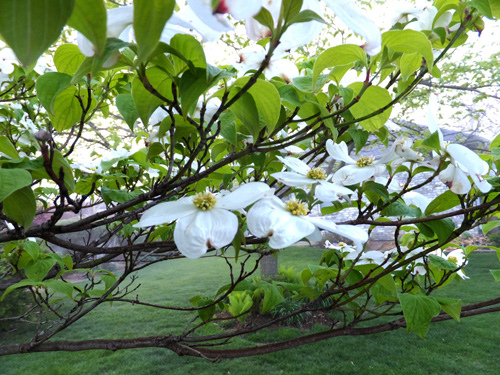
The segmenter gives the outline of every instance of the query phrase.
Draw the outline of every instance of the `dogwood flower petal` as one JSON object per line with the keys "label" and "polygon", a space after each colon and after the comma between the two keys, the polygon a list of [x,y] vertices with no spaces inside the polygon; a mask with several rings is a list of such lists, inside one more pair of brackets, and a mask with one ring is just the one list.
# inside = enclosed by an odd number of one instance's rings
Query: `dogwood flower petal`
{"label": "dogwood flower petal", "polygon": [[355,193],[350,189],[349,189],[344,186],[334,183],[324,181],[320,181],[315,188],[315,196],[321,201],[325,203],[330,203],[339,199],[339,196],[349,195]]}
{"label": "dogwood flower petal", "polygon": [[310,185],[318,181],[316,181],[311,179],[303,175],[297,173],[291,172],[279,172],[271,174],[271,176],[283,184],[292,187]]}
{"label": "dogwood flower petal", "polygon": [[337,160],[345,162],[347,164],[356,164],[356,161],[349,156],[349,153],[348,148],[345,142],[343,140],[342,142],[338,144],[329,139],[326,143],[326,147],[327,151],[331,157]]}
{"label": "dogwood flower petal", "polygon": [[445,183],[449,187],[451,191],[457,194],[466,194],[471,190],[471,185],[468,179],[466,174],[459,168],[454,165],[455,164],[450,163],[447,168],[440,172],[439,177],[443,183]]}
{"label": "dogwood flower petal", "polygon": [[376,175],[377,173],[377,167],[373,166],[360,167],[356,165],[347,165],[338,170],[332,177],[332,182],[348,186],[363,182]]}
{"label": "dogwood flower petal", "polygon": [[333,233],[335,233],[349,239],[355,243],[358,251],[362,250],[363,246],[368,240],[368,233],[363,229],[359,227],[350,225],[338,225],[330,220],[319,218],[308,217],[307,219],[318,227]]}
{"label": "dogwood flower petal", "polygon": [[161,203],[145,211],[140,220],[135,226],[140,228],[145,227],[167,223],[174,221],[185,216],[192,215],[198,210],[192,201],[193,197],[192,196],[178,199],[180,200]]}
{"label": "dogwood flower petal", "polygon": [[314,224],[303,218],[292,214],[286,210],[284,203],[277,198],[273,196],[258,200],[250,209],[247,216],[247,222],[248,228],[252,234],[258,237],[269,237],[269,247],[278,249],[290,246],[301,239],[310,235],[316,230]]}
{"label": "dogwood flower petal", "polygon": [[353,1],[349,0],[324,0],[327,5],[332,9],[337,17],[341,20],[354,32],[365,39],[366,41],[364,48],[367,54],[371,56],[378,54],[381,50],[381,32],[377,25],[366,15],[359,9]]}
{"label": "dogwood flower petal", "polygon": [[475,153],[463,145],[451,144],[447,146],[446,150],[451,157],[467,170],[477,187],[484,193],[486,193],[490,191],[492,187],[487,181],[482,178],[482,175],[488,173],[489,168],[487,163],[483,160]]}
{"label": "dogwood flower petal", "polygon": [[238,220],[235,214],[223,209],[214,208],[206,211],[198,210],[192,215],[182,217],[177,222],[174,232],[174,240],[179,251],[188,258],[198,258],[204,255],[209,247],[218,248],[229,244],[233,240],[238,228]]}
{"label": "dogwood flower petal", "polygon": [[292,169],[292,171],[296,172],[303,175],[307,175],[307,174],[311,169],[306,163],[299,159],[291,157],[286,157],[284,158],[280,156],[276,157],[284,164],[290,168]]}
{"label": "dogwood flower petal", "polygon": [[269,186],[267,184],[260,182],[251,182],[240,186],[235,190],[228,194],[218,198],[215,204],[214,208],[222,208],[228,210],[238,210],[246,207],[253,203],[259,199],[267,192],[270,190]]}

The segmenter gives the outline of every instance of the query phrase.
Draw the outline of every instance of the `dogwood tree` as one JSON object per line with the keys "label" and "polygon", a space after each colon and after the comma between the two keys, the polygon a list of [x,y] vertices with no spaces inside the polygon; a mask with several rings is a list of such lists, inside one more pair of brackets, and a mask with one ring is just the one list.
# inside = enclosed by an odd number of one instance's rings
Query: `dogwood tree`
{"label": "dogwood tree", "polygon": [[[377,333],[404,327],[424,338],[432,322],[499,311],[500,298],[462,307],[460,300],[435,297],[433,291],[467,277],[464,268],[476,246],[460,247],[455,241],[459,235],[482,224],[485,233],[500,222],[488,222],[499,210],[497,173],[500,138],[493,139],[490,155],[479,155],[462,145],[446,143],[439,128],[433,94],[427,107],[429,132],[413,140],[390,132],[388,121],[393,107],[405,100],[420,82],[441,75],[440,62],[449,52],[465,43],[468,33],[483,29],[483,18],[497,19],[500,15],[499,0],[439,0],[395,13],[384,31],[354,2],[346,0],[241,1],[237,0],[135,0],[132,5],[119,6],[100,0],[0,0],[0,34],[4,41],[0,71],[0,214],[7,226],[0,234],[2,257],[14,275],[2,295],[3,304],[18,290],[37,307],[19,316],[26,319],[32,312],[47,311],[52,315],[37,314],[38,323],[30,341],[0,347],[0,355],[31,352],[160,347],[185,355],[216,359],[263,354],[338,336]],[[58,334],[106,302],[193,312],[189,327],[160,336],[73,341],[58,340]],[[191,258],[193,272],[198,272],[197,259],[206,255],[228,264],[229,284],[223,282],[215,295],[187,296],[184,306],[164,306],[145,301],[129,276],[153,264],[175,262],[184,257]],[[322,230],[341,236],[345,242],[327,243],[319,265],[300,270],[300,282],[288,283],[252,279],[263,256],[276,254],[299,241],[322,242]],[[223,347],[232,340],[309,311],[344,312],[344,319],[318,333],[306,333],[292,340],[236,349]],[[199,329],[228,317],[241,320],[254,313],[268,318],[251,327],[203,335]],[[371,232],[381,226],[395,228],[393,251],[373,251],[367,243]],[[326,30],[341,29],[354,35],[356,42],[333,39],[315,55],[300,55]],[[217,67],[210,56],[221,37],[227,45],[238,39],[238,60]],[[304,303],[291,312],[274,317],[267,313],[291,295]],[[437,181],[450,189],[431,201],[417,193],[418,188]],[[384,154],[380,158],[362,153],[369,137],[376,137]],[[113,260],[125,266],[117,274],[97,267]],[[78,270],[88,281],[73,284],[66,276]],[[351,209],[350,220],[334,221],[332,214]],[[80,233],[85,243],[68,240],[68,235]],[[499,271],[492,271],[492,281],[500,279]],[[66,249],[66,255],[54,250],[54,245]],[[99,209],[82,215],[91,206]],[[73,212],[72,221],[63,219]]]}

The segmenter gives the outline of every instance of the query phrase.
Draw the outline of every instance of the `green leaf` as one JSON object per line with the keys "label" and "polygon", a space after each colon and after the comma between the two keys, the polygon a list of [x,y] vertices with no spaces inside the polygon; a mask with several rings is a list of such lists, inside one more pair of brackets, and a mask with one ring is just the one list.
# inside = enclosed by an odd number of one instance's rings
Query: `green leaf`
{"label": "green leaf", "polygon": [[[366,116],[378,111],[383,107],[390,103],[392,99],[388,91],[382,87],[376,86],[369,86],[364,92],[359,101],[350,108],[350,111],[356,119]],[[361,127],[371,132],[374,132],[383,127],[388,120],[392,111],[392,107],[390,107],[383,112],[360,122]],[[356,82],[348,86],[358,95],[364,86],[364,84],[360,82]]]}
{"label": "green leaf", "polygon": [[26,229],[30,228],[36,213],[36,203],[35,196],[30,186],[25,187],[17,190],[8,196],[3,202],[3,210],[6,215]]}
{"label": "green leaf", "polygon": [[239,119],[240,119],[245,127],[255,140],[258,134],[262,128],[259,119],[259,115],[256,104],[252,95],[245,93],[230,107],[231,112]]}
{"label": "green leaf", "polygon": [[462,307],[461,300],[452,298],[438,297],[436,297],[437,302],[441,305],[441,309],[449,315],[458,322],[460,321],[461,307]]}
{"label": "green leaf", "polygon": [[139,117],[134,102],[134,100],[131,94],[119,94],[116,98],[116,106],[118,110],[131,130],[133,131],[134,124]]}
{"label": "green leaf", "polygon": [[484,235],[485,235],[495,228],[499,226],[500,226],[500,220],[492,220],[482,225],[482,231]]}
{"label": "green leaf", "polygon": [[490,272],[494,278],[495,280],[495,282],[500,282],[500,269],[496,269],[494,270],[490,270]]}
{"label": "green leaf", "polygon": [[254,19],[264,26],[266,26],[271,32],[272,33],[274,29],[274,21],[272,16],[270,12],[264,7],[262,7],[258,14],[254,16]]}
{"label": "green leaf", "polygon": [[425,215],[429,216],[434,213],[445,211],[457,206],[460,205],[460,200],[458,196],[454,193],[448,190],[443,193],[430,202],[425,211]]}
{"label": "green leaf", "polygon": [[328,49],[319,55],[313,67],[313,76],[312,81],[316,82],[321,72],[325,69],[337,66],[347,65],[358,61],[362,63],[362,65],[366,65],[366,55],[363,49],[358,45],[346,44],[344,45],[336,46]]}
{"label": "green leaf", "polygon": [[85,56],[82,54],[77,46],[73,44],[62,44],[56,51],[54,55],[54,63],[59,73],[63,73],[71,75],[75,74],[79,67],[85,59]]}
{"label": "green leaf", "polygon": [[419,70],[422,64],[422,58],[420,54],[414,53],[412,54],[403,54],[400,60],[400,67],[402,79],[406,81],[410,75],[414,74],[415,72]]}
{"label": "green leaf", "polygon": [[363,148],[367,141],[370,134],[366,131],[357,129],[350,127],[349,126],[348,132],[351,136],[351,137],[354,142],[356,148],[356,152],[358,152]]}
{"label": "green leaf", "polygon": [[151,115],[156,109],[159,105],[163,104],[163,101],[149,92],[144,86],[140,79],[137,76],[132,83],[132,96],[135,106],[135,108],[144,125],[147,126]]}
{"label": "green leaf", "polygon": [[181,99],[181,104],[184,117],[185,119],[189,113],[193,113],[196,109],[196,105],[200,96],[208,89],[206,73],[202,68],[196,68],[196,73],[194,73],[190,70],[184,72],[181,78],[179,86],[179,90]]}
{"label": "green leaf", "polygon": [[261,313],[265,313],[267,312],[280,303],[284,300],[280,287],[276,285],[264,282],[263,282],[258,285],[263,289],[264,297],[261,308]]}
{"label": "green leaf", "polygon": [[[207,67],[204,50],[199,41],[191,35],[183,34],[176,34],[171,40],[170,47],[176,50],[178,54],[171,54],[176,68],[176,74],[180,73],[187,67],[195,73],[194,68],[200,68],[206,71]],[[199,69],[198,72],[202,72]],[[206,72],[202,73],[206,75]]]}
{"label": "green leaf", "polygon": [[395,51],[410,54],[417,53],[425,58],[429,71],[432,71],[433,62],[434,60],[432,50],[432,46],[426,35],[422,32],[406,29],[408,30],[391,30],[382,34],[382,44]]}
{"label": "green leaf", "polygon": [[[259,79],[250,88],[248,92],[253,98],[260,114],[261,114],[269,132],[272,132],[279,118],[281,106],[281,100],[277,89],[272,83]],[[233,84],[233,87],[243,87],[251,77],[242,77]]]}
{"label": "green leaf", "polygon": [[302,23],[306,22],[315,21],[326,24],[326,21],[316,13],[309,9],[305,9],[307,10],[302,11],[296,15],[290,20],[289,25],[291,25],[297,23]]}
{"label": "green leaf", "polygon": [[29,286],[34,286],[39,285],[39,282],[36,282],[32,280],[24,279],[8,287],[5,291],[0,299],[0,302],[3,301],[7,294],[8,294],[14,290],[22,287]]}
{"label": "green leaf", "polygon": [[58,292],[65,295],[69,298],[72,299],[74,288],[72,284],[61,280],[49,279],[44,282],[44,285],[50,289],[56,292]]}
{"label": "green leaf", "polygon": [[396,201],[391,204],[383,210],[382,210],[381,214],[384,216],[391,216],[398,217],[402,216],[415,217],[420,217],[420,209],[413,207],[408,206],[400,201]]}
{"label": "green leaf", "polygon": [[41,103],[50,114],[54,114],[54,109],[55,101],[58,95],[68,88],[72,79],[70,75],[62,73],[54,72],[49,72],[39,77],[36,82],[35,87],[37,92],[37,96]]}
{"label": "green leaf", "polygon": [[101,187],[101,194],[106,204],[113,202],[124,203],[130,200],[135,198],[143,193],[141,190],[130,191],[110,189],[106,187]]}
{"label": "green leaf", "polygon": [[237,130],[236,129],[235,116],[233,112],[227,112],[220,115],[221,129],[221,136],[234,146],[236,146],[238,142]]}
{"label": "green leaf", "polygon": [[436,234],[440,243],[445,243],[455,228],[455,226],[452,220],[448,218],[444,219],[427,222],[427,225],[431,227],[432,229]]}
{"label": "green leaf", "polygon": [[48,273],[56,263],[56,260],[50,257],[40,258],[27,265],[25,269],[26,276],[31,280],[38,282],[42,281]]}
{"label": "green leaf", "polygon": [[427,138],[426,138],[422,141],[422,145],[431,149],[437,151],[441,150],[441,146],[438,133],[437,131],[433,133]]}
{"label": "green leaf", "polygon": [[28,254],[29,254],[32,259],[32,260],[36,261],[41,253],[42,252],[40,247],[36,242],[32,241],[26,241],[26,242],[22,244],[22,249]]}
{"label": "green leaf", "polygon": [[493,18],[492,10],[490,4],[490,0],[473,0],[468,2],[468,5],[474,7],[478,10],[480,14],[487,17],[491,19]]}
{"label": "green leaf", "polygon": [[107,18],[106,8],[103,0],[75,0],[74,8],[68,23],[68,25],[81,33],[93,44],[97,54],[99,57],[103,52],[106,44]]}
{"label": "green leaf", "polygon": [[161,95],[169,100],[173,101],[174,97],[172,91],[172,85],[173,81],[171,77],[161,69],[156,67],[154,67],[146,70],[146,75],[150,83],[154,89],[158,91]]}
{"label": "green leaf", "polygon": [[24,66],[28,66],[34,64],[43,53],[59,36],[63,28],[70,16],[74,5],[74,0],[0,0],[0,34],[13,51]]}
{"label": "green leaf", "polygon": [[436,255],[430,253],[429,258],[429,262],[434,266],[443,270],[446,270],[453,271],[457,269],[457,265],[454,263],[446,259]]}
{"label": "green leaf", "polygon": [[7,137],[3,136],[0,136],[0,152],[3,153],[9,157],[13,159],[17,159],[19,158],[19,154],[18,154],[16,149],[14,146]]}
{"label": "green leaf", "polygon": [[[51,118],[53,127],[59,132],[69,129],[80,121],[83,113],[82,106],[78,98],[78,92],[77,87],[71,86],[59,94],[55,100],[53,107],[53,111],[54,115]],[[83,105],[86,105],[85,101]]]}
{"label": "green leaf", "polygon": [[0,202],[4,201],[7,197],[13,193],[13,192],[31,184],[32,178],[30,173],[23,169],[0,169]]}
{"label": "green leaf", "polygon": [[162,32],[168,19],[171,17],[175,6],[175,0],[134,0],[134,19],[133,23],[134,27],[134,32],[138,47],[138,62],[142,62],[146,60],[156,47],[159,41]]}
{"label": "green leaf", "polygon": [[81,81],[83,77],[91,72],[93,64],[94,64],[95,57],[86,57],[82,62],[75,73],[70,83],[72,85],[77,83]]}
{"label": "green leaf", "polygon": [[[253,305],[253,301],[250,295],[245,291],[240,292],[234,291],[228,296],[229,302],[228,311],[234,316],[238,316],[250,310]],[[244,320],[244,316],[241,316],[237,319],[241,321]]]}
{"label": "green leaf", "polygon": [[320,89],[325,85],[328,80],[328,74],[320,74],[316,81],[313,83],[313,76],[309,75],[301,77],[296,77],[292,79],[293,85],[299,90],[306,93],[312,93]]}
{"label": "green leaf", "polygon": [[437,302],[435,298],[430,297],[420,294],[415,295],[406,293],[404,294],[397,294],[402,308],[407,327],[407,331],[410,332],[414,331],[417,335],[424,339],[430,327],[431,319],[439,314],[441,310],[441,305]]}

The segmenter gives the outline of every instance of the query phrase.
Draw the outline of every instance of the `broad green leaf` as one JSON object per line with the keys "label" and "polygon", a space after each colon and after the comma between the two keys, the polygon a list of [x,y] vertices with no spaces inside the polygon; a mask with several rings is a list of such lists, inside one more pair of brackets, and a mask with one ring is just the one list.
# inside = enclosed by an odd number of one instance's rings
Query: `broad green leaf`
{"label": "broad green leaf", "polygon": [[221,128],[221,136],[234,146],[236,146],[238,142],[238,139],[235,120],[235,115],[231,112],[226,112],[220,116]]}
{"label": "broad green leaf", "polygon": [[429,71],[432,71],[433,62],[434,60],[432,50],[432,46],[426,35],[422,32],[406,29],[408,30],[391,30],[382,34],[382,44],[395,51],[410,54],[417,53],[425,58]]}
{"label": "broad green leaf", "polygon": [[316,13],[309,9],[305,9],[307,10],[302,11],[296,15],[290,20],[289,24],[302,23],[306,22],[315,21],[326,24],[325,20]]}
{"label": "broad green leaf", "polygon": [[425,215],[429,216],[434,213],[445,211],[457,206],[461,204],[458,196],[454,193],[448,190],[443,193],[430,202],[425,211]]}
{"label": "broad green leaf", "polygon": [[27,241],[21,245],[24,251],[26,251],[34,261],[36,261],[41,253],[42,252],[40,247],[36,242],[32,241]]}
{"label": "broad green leaf", "polygon": [[2,153],[13,159],[15,159],[19,158],[19,154],[18,154],[16,149],[14,146],[7,137],[3,136],[0,136],[0,153]]}
{"label": "broad green leaf", "polygon": [[439,134],[437,131],[433,133],[427,138],[426,138],[422,141],[422,145],[431,149],[437,151],[441,149],[441,146],[439,138]]}
{"label": "broad green leaf", "polygon": [[432,229],[436,234],[440,243],[445,243],[455,228],[455,226],[452,220],[448,218],[444,219],[427,222],[426,224],[432,228]]}
{"label": "broad green leaf", "polygon": [[30,173],[23,169],[0,169],[0,202],[4,201],[7,197],[17,190],[30,185],[32,181],[32,178]]}
{"label": "broad green leaf", "polygon": [[78,91],[75,86],[70,86],[59,94],[55,100],[53,107],[53,111],[54,115],[51,118],[53,127],[59,132],[69,129],[81,120],[83,112],[81,104],[77,97]]}
{"label": "broad green leaf", "polygon": [[37,92],[37,96],[41,103],[49,113],[54,114],[54,108],[56,97],[69,87],[72,79],[70,75],[62,73],[54,72],[49,72],[39,77],[36,82],[35,87]]}
{"label": "broad green leaf", "polygon": [[65,282],[61,280],[49,279],[44,282],[44,285],[48,288],[56,292],[58,292],[65,295],[69,298],[71,299],[73,294],[74,289],[72,284],[68,282]]}
{"label": "broad green leaf", "polygon": [[136,120],[139,118],[139,114],[137,112],[134,102],[134,100],[131,94],[119,94],[116,98],[116,106],[118,110],[132,131]]}
{"label": "broad green leaf", "polygon": [[351,136],[351,137],[354,142],[356,148],[356,152],[358,152],[363,148],[367,141],[370,134],[366,131],[357,129],[350,127],[349,126],[348,132]]}
{"label": "broad green leaf", "polygon": [[270,12],[264,7],[262,7],[258,14],[254,16],[254,19],[264,26],[266,26],[271,32],[272,33],[274,29],[274,21],[272,16]]}
{"label": "broad green leaf", "polygon": [[319,55],[313,67],[313,76],[312,81],[316,82],[321,72],[325,69],[337,66],[347,65],[358,61],[362,63],[362,65],[366,65],[366,55],[363,49],[359,45],[346,44],[344,45],[336,46],[328,49]]}
{"label": "broad green leaf", "polygon": [[459,322],[460,320],[461,309],[462,305],[461,300],[452,298],[441,297],[437,297],[436,299],[439,304],[441,305],[441,309],[449,315],[454,319]]}
{"label": "broad green leaf", "polygon": [[[358,102],[351,107],[350,111],[355,118],[358,119],[372,114],[377,112],[382,108],[389,104],[392,100],[391,96],[387,90],[378,86],[369,86],[364,92]],[[361,127],[371,132],[375,132],[379,129],[382,128],[389,118],[393,107],[390,107],[380,114],[376,114],[369,118],[360,122]],[[349,88],[353,89],[356,95],[359,94],[365,84],[359,82],[349,85]]]}
{"label": "broad green leaf", "polygon": [[239,316],[238,320],[243,321],[245,317],[240,315],[248,311],[253,305],[253,301],[250,295],[245,291],[240,292],[234,291],[228,296],[229,302],[228,311],[234,316]]}
{"label": "broad green leaf", "polygon": [[[248,92],[253,98],[259,112],[262,116],[267,128],[268,132],[272,132],[279,118],[281,106],[280,96],[275,86],[271,83],[263,80],[258,79],[250,88]],[[250,78],[248,77],[244,77],[239,79],[234,83],[233,87],[242,87],[247,83]]]}
{"label": "broad green leaf", "polygon": [[36,202],[34,194],[31,187],[27,186],[18,190],[17,190],[4,199],[3,204],[3,210],[6,215],[26,229],[29,228],[36,214]]}
{"label": "broad green leaf", "polygon": [[185,72],[184,72],[180,80],[179,86],[179,90],[181,99],[181,104],[184,117],[185,119],[189,113],[193,113],[196,109],[196,105],[200,96],[208,89],[206,73],[204,69],[196,68],[196,72],[194,75],[191,69]]}
{"label": "broad green leaf", "polygon": [[161,95],[169,100],[173,100],[174,98],[172,91],[172,85],[173,81],[171,77],[161,69],[156,67],[154,67],[146,70],[146,75],[152,87],[160,93]]}
{"label": "broad green leaf", "polygon": [[106,44],[107,18],[106,8],[103,0],[75,0],[74,9],[68,22],[68,26],[72,27],[81,33],[94,45],[97,55],[101,55],[103,52]]}
{"label": "broad green leaf", "polygon": [[27,286],[35,286],[39,284],[39,282],[36,282],[32,280],[24,279],[20,281],[19,282],[12,285],[7,288],[0,299],[0,302],[4,300],[4,299],[7,295],[8,294],[16,289]]}
{"label": "broad green leaf", "polygon": [[313,82],[313,76],[309,75],[301,77],[296,77],[292,79],[293,85],[299,90],[306,93],[312,93],[320,89],[325,85],[328,80],[328,74],[320,74],[315,82]]}
{"label": "broad green leaf", "polygon": [[70,16],[74,6],[74,0],[0,0],[0,34],[13,51],[24,66],[28,66],[34,64],[43,53],[59,36],[63,28]]}
{"label": "broad green leaf", "polygon": [[496,269],[494,270],[490,270],[490,272],[494,278],[495,280],[495,282],[500,282],[500,269]]}
{"label": "broad green leaf", "polygon": [[144,125],[147,126],[151,115],[163,102],[163,101],[149,92],[144,86],[140,79],[137,76],[132,83],[132,95],[136,110]]}
{"label": "broad green leaf", "polygon": [[278,286],[273,284],[262,282],[259,286],[263,289],[264,297],[261,308],[261,313],[265,313],[267,312],[280,303],[284,300],[284,298],[281,292],[281,288]]}
{"label": "broad green leaf", "polygon": [[262,128],[260,123],[258,110],[255,102],[253,96],[248,93],[244,93],[231,107],[230,110],[236,117],[240,119],[245,127],[248,131],[255,139]]}
{"label": "broad green leaf", "polygon": [[431,319],[439,314],[441,310],[441,305],[437,302],[435,298],[430,297],[420,294],[410,294],[407,293],[403,294],[398,294],[399,301],[403,310],[403,314],[406,322],[408,333],[413,331],[422,338],[425,337],[430,327]]}
{"label": "broad green leaf", "polygon": [[25,272],[28,279],[38,282],[42,281],[48,273],[56,263],[56,260],[50,257],[46,257],[44,258],[40,258],[27,265],[25,268]]}
{"label": "broad green leaf", "polygon": [[56,51],[54,55],[54,63],[59,73],[63,73],[71,75],[75,74],[78,69],[82,63],[85,59],[85,56],[82,54],[77,46],[73,44],[62,44]]}
{"label": "broad green leaf", "polygon": [[138,61],[142,62],[146,60],[156,47],[160,39],[161,34],[167,21],[171,16],[173,12],[175,4],[175,0],[134,0],[134,19],[133,23],[134,27],[134,32],[138,47]]}
{"label": "broad green leaf", "polygon": [[482,231],[485,236],[486,234],[492,230],[497,227],[500,226],[500,220],[492,220],[482,225]]}
{"label": "broad green leaf", "polygon": [[[179,53],[172,55],[176,69],[177,74],[179,73],[189,66],[186,62],[186,60],[190,62],[194,68],[201,68],[205,70],[207,69],[205,54],[203,48],[198,40],[192,36],[185,34],[177,34],[171,39],[170,46],[173,48]],[[202,70],[196,70],[201,74]],[[183,59],[178,55],[182,55]]]}
{"label": "broad green leaf", "polygon": [[454,263],[437,255],[431,254],[429,256],[429,262],[434,266],[443,270],[446,270],[453,271],[457,269],[457,265]]}
{"label": "broad green leaf", "polygon": [[490,0],[473,0],[468,2],[468,5],[474,7],[478,10],[480,14],[487,17],[491,19],[493,18],[492,10],[490,4]]}
{"label": "broad green leaf", "polygon": [[73,85],[80,82],[84,76],[90,73],[96,57],[86,57],[82,62],[73,76],[72,80],[71,80],[70,84]]}
{"label": "broad green leaf", "polygon": [[421,55],[417,53],[411,54],[403,54],[400,60],[400,67],[402,79],[406,81],[410,75],[414,74],[418,70],[419,70],[422,64],[422,59]]}
{"label": "broad green leaf", "polygon": [[135,198],[144,192],[137,190],[131,192],[124,190],[120,190],[110,189],[106,187],[101,187],[101,194],[106,204],[113,202],[124,203],[130,200]]}

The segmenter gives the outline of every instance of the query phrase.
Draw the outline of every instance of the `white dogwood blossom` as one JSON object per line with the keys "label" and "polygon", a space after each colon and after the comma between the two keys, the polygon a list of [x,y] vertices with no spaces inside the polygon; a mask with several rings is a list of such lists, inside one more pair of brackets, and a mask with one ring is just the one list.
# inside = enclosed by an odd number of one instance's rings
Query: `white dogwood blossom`
{"label": "white dogwood blossom", "polygon": [[353,185],[365,181],[386,171],[386,158],[376,161],[372,156],[362,156],[355,160],[349,156],[348,148],[345,142],[335,143],[331,140],[328,140],[326,144],[326,148],[329,155],[336,160],[344,162],[347,165],[340,169],[333,175],[332,180],[335,183],[346,185]]}
{"label": "white dogwood blossom", "polygon": [[209,248],[218,248],[228,245],[233,239],[238,229],[238,218],[232,211],[240,210],[252,204],[270,189],[265,183],[257,182],[252,182],[241,186],[232,192],[221,196],[217,196],[209,192],[203,192],[192,196],[181,198],[175,201],[161,203],[145,211],[136,227],[145,227],[167,223],[177,220],[174,232],[174,241],[179,251],[188,258],[198,258],[204,255]]}
{"label": "white dogwood blossom", "polygon": [[431,94],[428,107],[428,127],[432,134],[437,132],[441,149],[439,151],[440,157],[450,161],[449,166],[439,174],[441,181],[448,185],[451,191],[457,194],[465,194],[470,191],[471,185],[465,171],[469,174],[474,183],[481,192],[486,193],[490,191],[492,187],[482,176],[487,174],[489,170],[489,165],[475,153],[463,145],[449,143],[444,141],[442,133],[436,121],[434,113],[436,113],[437,99],[435,95]]}
{"label": "white dogwood blossom", "polygon": [[327,181],[326,171],[321,168],[311,168],[306,163],[299,159],[291,157],[285,157],[285,158],[278,156],[277,158],[284,164],[292,170],[291,172],[278,172],[271,175],[281,183],[291,187],[302,186],[314,186],[314,191],[316,198],[323,202],[331,202],[338,199],[339,196],[341,196],[353,194],[353,191],[343,186]]}
{"label": "white dogwood blossom", "polygon": [[326,219],[307,216],[308,210],[304,202],[293,200],[283,202],[278,198],[273,195],[264,197],[255,203],[250,209],[247,216],[247,225],[251,233],[257,237],[264,238],[269,238],[269,247],[276,249],[280,249],[290,246],[303,238],[307,238],[312,241],[319,241],[322,237],[319,229],[323,229],[340,235],[353,241],[358,249],[362,249],[364,243],[368,240],[368,233],[359,227],[348,225],[338,225]]}

